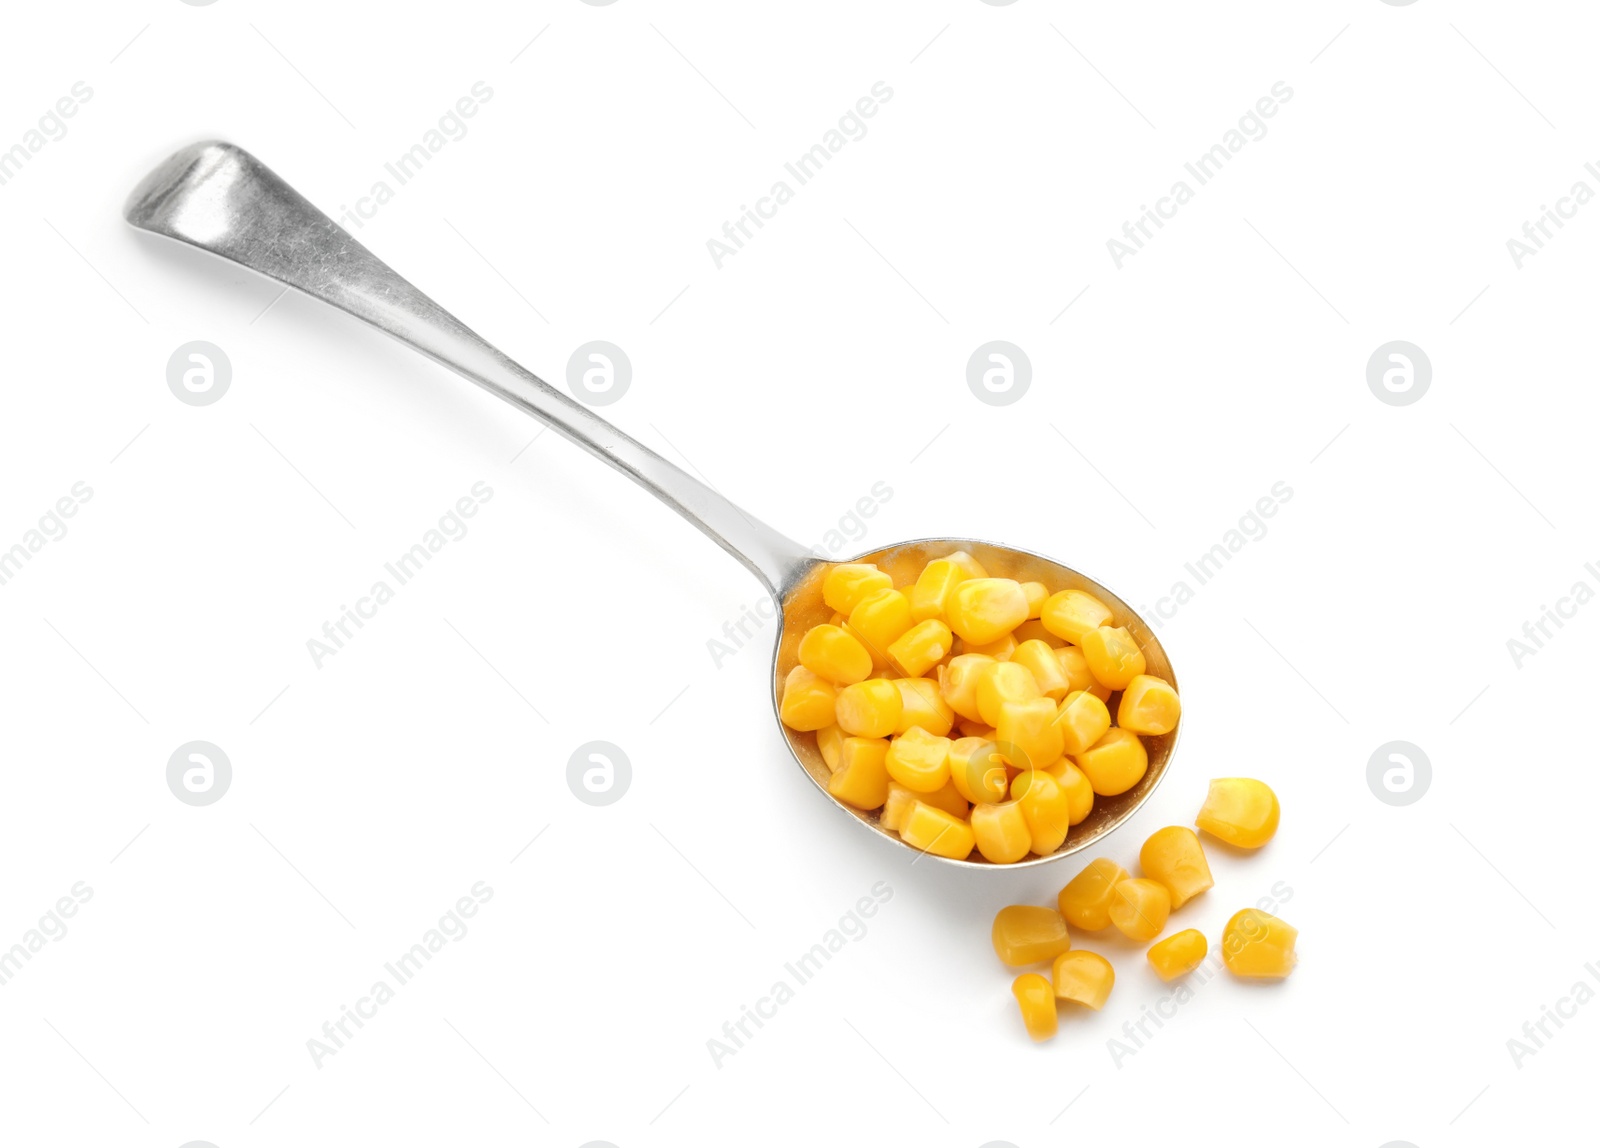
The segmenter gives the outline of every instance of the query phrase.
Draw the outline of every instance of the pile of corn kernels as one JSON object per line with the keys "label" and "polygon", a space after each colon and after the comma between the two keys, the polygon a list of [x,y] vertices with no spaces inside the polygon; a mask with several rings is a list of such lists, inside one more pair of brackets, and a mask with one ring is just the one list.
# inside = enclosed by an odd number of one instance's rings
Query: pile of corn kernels
{"label": "pile of corn kernels", "polygon": [[972,555],[959,551],[928,562],[913,585],[896,587],[888,573],[869,563],[839,563],[823,578],[823,599],[835,616],[805,633],[783,687],[780,718],[792,730],[814,733],[834,797],[862,811],[879,811],[879,824],[916,848],[960,861],[976,852],[988,862],[1007,864],[1056,852],[1100,797],[1122,795],[1143,780],[1149,764],[1143,737],[1167,734],[1177,726],[1181,705],[1172,684],[1149,673],[1139,644],[1106,604],[1085,591],[990,576]]}

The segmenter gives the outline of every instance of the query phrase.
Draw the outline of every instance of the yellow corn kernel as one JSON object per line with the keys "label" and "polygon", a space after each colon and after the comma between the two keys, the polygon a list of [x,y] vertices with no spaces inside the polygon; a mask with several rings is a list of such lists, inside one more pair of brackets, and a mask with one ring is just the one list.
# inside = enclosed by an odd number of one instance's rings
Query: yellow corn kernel
{"label": "yellow corn kernel", "polygon": [[921,572],[909,595],[914,618],[919,621],[929,619],[945,619],[951,594],[959,583],[973,576],[965,572],[960,564],[951,557],[930,561]]}
{"label": "yellow corn kernel", "polygon": [[980,720],[981,716],[977,702],[977,685],[986,667],[995,664],[995,660],[986,655],[958,655],[939,668],[938,679],[942,697],[957,715],[972,720]]}
{"label": "yellow corn kernel", "polygon": [[995,804],[979,804],[972,807],[970,821],[979,853],[986,859],[994,863],[1007,864],[1021,860],[1031,849],[1031,832],[1018,802],[1011,801]]}
{"label": "yellow corn kernel", "polygon": [[1154,676],[1139,674],[1127,684],[1119,704],[1117,725],[1135,733],[1149,735],[1160,735],[1170,732],[1178,723],[1181,707],[1178,695],[1169,683]]}
{"label": "yellow corn kernel", "polygon": [[1109,623],[1113,613],[1103,602],[1083,590],[1069,589],[1051,595],[1044,604],[1040,616],[1041,623],[1054,635],[1074,644],[1081,644],[1084,635],[1089,631]]}
{"label": "yellow corn kernel", "polygon": [[1170,893],[1172,910],[1180,908],[1191,899],[1213,887],[1214,882],[1201,842],[1193,830],[1185,826],[1168,826],[1153,833],[1142,846],[1139,854],[1140,866],[1144,875],[1161,883]]}
{"label": "yellow corn kernel", "polygon": [[996,803],[1004,799],[1009,785],[1008,772],[995,744],[990,738],[964,737],[951,742],[949,756],[950,777],[955,788],[964,799],[974,803]]}
{"label": "yellow corn kernel", "polygon": [[916,792],[891,779],[887,789],[887,797],[879,813],[879,823],[882,828],[892,831],[898,830],[911,806],[920,797]]}
{"label": "yellow corn kernel", "polygon": [[893,734],[901,716],[903,707],[899,690],[893,681],[876,678],[843,687],[839,692],[835,704],[836,721],[846,734],[855,737],[880,738]]}
{"label": "yellow corn kernel", "polygon": [[1064,646],[1054,651],[1062,671],[1068,682],[1068,693],[1081,690],[1091,693],[1103,702],[1108,701],[1112,691],[1095,679],[1083,652],[1078,646]]}
{"label": "yellow corn kernel", "polygon": [[1020,583],[1028,606],[1027,620],[1039,620],[1044,604],[1051,594],[1048,588],[1044,583],[1033,581]]}
{"label": "yellow corn kernel", "polygon": [[1058,1032],[1058,1020],[1056,1000],[1051,981],[1036,973],[1024,973],[1015,979],[1012,986],[1012,992],[1018,1004],[1026,1031],[1033,1041],[1040,1042],[1053,1038]]}
{"label": "yellow corn kernel", "polygon": [[829,624],[822,624],[812,628],[802,637],[798,650],[799,662],[816,675],[836,685],[847,686],[864,680],[872,673],[873,667],[870,654],[864,646],[840,626]]}
{"label": "yellow corn kernel", "polygon": [[1032,676],[1041,695],[1059,703],[1070,690],[1070,684],[1053,649],[1044,641],[1037,639],[1029,639],[1018,644],[1008,660],[1027,669]]}
{"label": "yellow corn kernel", "polygon": [[1083,821],[1092,810],[1095,796],[1092,786],[1085,774],[1066,756],[1045,771],[1051,774],[1067,795],[1069,812],[1069,825],[1076,825]]}
{"label": "yellow corn kernel", "polygon": [[1010,632],[1027,618],[1027,599],[1019,583],[1012,579],[996,578],[972,578],[958,584],[950,597],[946,619],[954,632],[968,642],[985,643],[993,641]]}
{"label": "yellow corn kernel", "polygon": [[982,722],[959,717],[956,722],[956,728],[962,737],[969,738],[977,738],[990,741],[994,740],[995,728]]}
{"label": "yellow corn kernel", "polygon": [[949,765],[950,739],[943,737],[936,737],[919,727],[914,727],[904,734],[893,739],[886,757],[886,767],[892,779],[902,785],[919,793],[930,793],[939,789],[950,780]]}
{"label": "yellow corn kernel", "polygon": [[870,563],[843,563],[835,566],[827,572],[823,584],[823,598],[827,607],[848,616],[864,597],[879,590],[892,588],[893,583],[890,575]]}
{"label": "yellow corn kernel", "polygon": [[1044,641],[1050,648],[1055,649],[1063,646],[1063,641],[1049,632],[1037,618],[1032,618],[1022,623],[1012,632],[1018,643],[1033,640]]}
{"label": "yellow corn kernel", "polygon": [[975,844],[973,831],[968,822],[919,799],[912,805],[900,827],[900,837],[908,844],[920,850],[955,860],[964,860],[972,851]]}
{"label": "yellow corn kernel", "polygon": [[1243,978],[1276,979],[1288,976],[1297,963],[1295,948],[1298,930],[1276,917],[1256,909],[1246,909],[1234,914],[1225,927],[1222,940],[1223,961],[1230,971]]}
{"label": "yellow corn kernel", "polygon": [[1046,857],[1061,847],[1069,832],[1070,812],[1068,798],[1053,776],[1041,770],[1027,770],[1018,774],[1011,783],[1010,794],[1020,805],[1030,833],[1032,851]]}
{"label": "yellow corn kernel", "polygon": [[952,651],[953,633],[941,620],[930,618],[914,625],[888,645],[887,652],[892,662],[910,677],[922,677]]}
{"label": "yellow corn kernel", "polygon": [[919,727],[936,736],[945,736],[950,734],[955,715],[941,696],[937,682],[924,678],[897,678],[893,680],[900,693],[902,705],[901,715],[894,734],[904,734],[914,727]]}
{"label": "yellow corn kernel", "polygon": [[1111,725],[1110,715],[1103,700],[1084,690],[1068,694],[1062,703],[1056,721],[1063,736],[1063,751],[1076,757],[1092,746],[1106,734]]}
{"label": "yellow corn kernel", "polygon": [[962,550],[946,555],[945,560],[954,564],[963,574],[965,579],[985,578],[989,576],[984,566],[973,556],[969,552]]}
{"label": "yellow corn kernel", "polygon": [[1095,795],[1114,796],[1127,792],[1141,781],[1148,769],[1148,753],[1138,736],[1122,728],[1114,727],[1109,729],[1090,747],[1076,755],[1076,764],[1087,778]]}
{"label": "yellow corn kernel", "polygon": [[830,772],[836,772],[841,766],[841,748],[846,735],[837,725],[833,724],[816,732],[816,740],[819,751]]}
{"label": "yellow corn kernel", "polygon": [[1103,956],[1084,950],[1071,950],[1056,957],[1052,967],[1052,989],[1056,998],[1078,1003],[1097,1011],[1102,1009],[1113,987],[1115,976],[1113,967]]}
{"label": "yellow corn kernel", "polygon": [[996,728],[995,740],[1002,756],[1008,763],[1020,769],[1042,769],[1060,759],[1063,753],[1063,739],[1060,726],[1056,722],[1056,706],[1048,697],[1037,697],[1027,701],[1002,703]]}
{"label": "yellow corn kernel", "polygon": [[890,780],[885,763],[889,743],[882,739],[854,737],[845,737],[840,748],[840,766],[829,779],[829,792],[841,801],[863,810],[879,809],[887,799]]}
{"label": "yellow corn kernel", "polygon": [[991,935],[994,950],[1001,961],[1012,968],[1051,961],[1071,948],[1067,925],[1060,914],[1050,908],[1028,905],[1010,905],[1001,909],[994,918]]}
{"label": "yellow corn kernel", "polygon": [[1247,778],[1225,778],[1211,780],[1206,799],[1196,819],[1196,825],[1202,830],[1233,846],[1248,849],[1260,848],[1274,836],[1280,819],[1280,806],[1274,791],[1260,780]]}
{"label": "yellow corn kernel", "polygon": [[944,785],[939,789],[930,793],[915,793],[917,798],[927,804],[963,820],[968,819],[971,807],[969,803],[960,793],[948,778]]}
{"label": "yellow corn kernel", "polygon": [[1136,676],[1145,673],[1146,660],[1137,642],[1125,627],[1102,626],[1086,633],[1080,646],[1095,679],[1112,690],[1124,689]]}
{"label": "yellow corn kernel", "polygon": [[991,726],[998,727],[1002,704],[1009,702],[1022,702],[1041,697],[1037,684],[1026,668],[1013,662],[993,661],[980,667],[977,673],[975,696],[977,717]]}
{"label": "yellow corn kernel", "polygon": [[1097,858],[1067,884],[1058,895],[1058,908],[1064,919],[1074,926],[1091,930],[1102,930],[1110,924],[1109,909],[1112,889],[1119,883],[1129,878],[1127,872],[1110,859]]}
{"label": "yellow corn kernel", "polygon": [[1169,982],[1192,971],[1200,965],[1207,955],[1208,947],[1205,935],[1198,930],[1191,928],[1176,933],[1153,944],[1147,952],[1147,959],[1162,980]]}
{"label": "yellow corn kernel", "polygon": [[1108,912],[1111,922],[1126,936],[1135,941],[1147,941],[1156,938],[1165,926],[1171,907],[1170,894],[1160,882],[1147,878],[1130,878],[1119,882],[1112,889]]}
{"label": "yellow corn kernel", "polygon": [[993,658],[998,661],[1006,661],[1011,659],[1017,646],[1017,641],[1012,633],[1008,633],[993,641],[981,644],[972,643],[960,638],[954,639],[953,650],[954,654],[982,654]]}
{"label": "yellow corn kernel", "polygon": [[849,628],[871,651],[876,651],[887,664],[889,647],[909,630],[913,624],[909,600],[901,591],[891,588],[875,590],[861,599],[850,613],[848,622]]}
{"label": "yellow corn kernel", "polygon": [[780,707],[780,719],[787,727],[800,731],[815,731],[834,724],[834,704],[837,692],[832,684],[801,665],[796,665],[786,677]]}

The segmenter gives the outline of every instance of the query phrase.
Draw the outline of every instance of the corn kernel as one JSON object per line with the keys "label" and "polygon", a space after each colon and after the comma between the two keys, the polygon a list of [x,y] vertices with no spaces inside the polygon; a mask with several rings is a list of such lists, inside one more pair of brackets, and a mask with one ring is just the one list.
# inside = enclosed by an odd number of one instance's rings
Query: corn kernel
{"label": "corn kernel", "polygon": [[1068,682],[1068,693],[1081,690],[1091,693],[1103,702],[1108,701],[1112,691],[1095,679],[1083,652],[1078,646],[1064,646],[1054,651],[1062,671]]}
{"label": "corn kernel", "polygon": [[958,655],[939,668],[938,679],[942,696],[955,713],[966,719],[980,720],[981,716],[977,702],[977,685],[986,667],[995,664],[995,660],[986,655]]}
{"label": "corn kernel", "polygon": [[1272,789],[1259,780],[1247,778],[1225,778],[1211,780],[1206,798],[1195,824],[1204,831],[1233,846],[1248,849],[1260,848],[1272,838],[1278,826],[1280,815],[1279,801]]}
{"label": "corn kernel", "polygon": [[799,662],[816,675],[836,685],[847,686],[864,680],[872,673],[873,667],[870,654],[864,646],[840,626],[822,624],[812,628],[802,637],[798,650]]}
{"label": "corn kernel", "polygon": [[973,578],[959,583],[951,595],[947,610],[947,621],[954,632],[971,643],[987,643],[1007,634],[1027,618],[1027,599],[1019,583],[1011,579],[995,578]]}
{"label": "corn kernel", "polygon": [[1076,825],[1083,821],[1092,810],[1095,794],[1088,778],[1069,758],[1064,757],[1045,771],[1051,774],[1067,795],[1069,814],[1069,825]]}
{"label": "corn kernel", "polygon": [[1092,746],[1106,734],[1111,725],[1110,714],[1102,700],[1085,690],[1067,694],[1061,705],[1056,722],[1063,735],[1063,751],[1076,757]]}
{"label": "corn kernel", "polygon": [[918,800],[963,820],[968,819],[971,807],[969,803],[955,787],[952,781],[946,780],[945,784],[939,789],[930,793],[916,793]]}
{"label": "corn kernel", "polygon": [[885,676],[891,667],[886,648],[875,644],[865,635],[858,633],[846,619],[839,627],[867,650],[875,676]]}
{"label": "corn kernel", "polygon": [[885,763],[888,746],[887,740],[856,737],[846,737],[840,746],[840,767],[829,779],[829,792],[841,801],[863,810],[873,810],[881,807],[887,799],[889,779]]}
{"label": "corn kernel", "polygon": [[1147,959],[1162,980],[1169,982],[1192,971],[1202,963],[1208,952],[1206,937],[1199,930],[1190,928],[1176,933],[1152,945],[1147,952]]}
{"label": "corn kernel", "polygon": [[1052,967],[1052,990],[1056,998],[1077,1003],[1097,1011],[1102,1009],[1113,987],[1115,976],[1113,967],[1103,956],[1084,950],[1071,950],[1056,957]]}
{"label": "corn kernel", "polygon": [[1148,753],[1138,736],[1124,729],[1114,727],[1109,729],[1090,747],[1076,755],[1076,764],[1087,778],[1095,794],[1102,796],[1117,796],[1133,788],[1144,776],[1148,767]]}
{"label": "corn kernel", "polygon": [[1112,621],[1111,609],[1092,595],[1082,590],[1068,589],[1051,595],[1044,604],[1039,618],[1048,631],[1069,642],[1080,645],[1085,633]]}
{"label": "corn kernel", "polygon": [[856,737],[878,738],[887,737],[894,733],[902,713],[902,703],[899,690],[893,681],[876,678],[844,687],[839,691],[835,704],[837,722],[846,734]]}
{"label": "corn kernel", "polygon": [[1093,861],[1062,889],[1058,897],[1059,911],[1066,921],[1075,926],[1091,930],[1102,930],[1110,924],[1109,910],[1112,889],[1119,883],[1128,879],[1128,873],[1115,863],[1103,857]]}
{"label": "corn kernel", "polygon": [[837,691],[832,684],[801,665],[797,665],[786,675],[780,710],[780,719],[787,727],[800,731],[815,731],[834,724],[834,704]]}
{"label": "corn kernel", "polygon": [[972,828],[966,821],[919,799],[911,807],[900,827],[900,837],[908,844],[920,850],[955,860],[965,859],[973,850],[975,842]]}
{"label": "corn kernel", "polygon": [[1256,909],[1245,909],[1235,914],[1225,926],[1222,942],[1223,961],[1232,973],[1240,977],[1255,979],[1273,979],[1287,977],[1298,962],[1294,947],[1299,931],[1278,918]]}
{"label": "corn kernel", "polygon": [[1002,704],[1009,702],[1022,702],[1041,697],[1037,684],[1026,668],[1015,663],[994,661],[980,667],[977,674],[975,696],[977,713],[973,715],[992,726],[998,727]]}
{"label": "corn kernel", "polygon": [[882,589],[892,588],[892,578],[873,564],[867,563],[844,563],[832,567],[824,578],[823,587],[823,599],[827,607],[848,616],[860,601],[868,595]]}
{"label": "corn kernel", "polygon": [[1020,860],[1031,850],[1031,832],[1018,802],[1010,801],[997,804],[979,804],[972,807],[970,821],[979,853],[986,859],[994,863],[1007,864]]}
{"label": "corn kernel", "polygon": [[981,644],[972,643],[960,638],[954,639],[953,650],[954,654],[982,654],[993,658],[998,661],[1009,661],[1014,654],[1018,642],[1012,633],[1008,633],[993,641]]}
{"label": "corn kernel", "polygon": [[930,618],[914,625],[888,645],[887,652],[892,662],[910,677],[922,677],[952,651],[953,633],[941,620]]}
{"label": "corn kernel", "polygon": [[1002,703],[996,728],[995,740],[1002,756],[1008,763],[1021,769],[1044,768],[1060,759],[1063,753],[1063,738],[1060,726],[1056,722],[1056,705],[1047,697],[1037,697],[1027,701]]}
{"label": "corn kernel", "polygon": [[835,772],[841,767],[841,748],[846,734],[835,724],[817,731],[816,740],[819,751],[830,772]]}
{"label": "corn kernel", "polygon": [[1032,639],[1019,643],[1008,660],[1027,669],[1033,678],[1040,694],[1059,703],[1069,691],[1069,682],[1056,655],[1056,651],[1042,640]]}
{"label": "corn kernel", "polygon": [[904,734],[893,739],[886,757],[886,767],[892,779],[902,785],[919,793],[930,793],[939,789],[950,780],[949,765],[950,740],[945,737],[936,737],[919,727],[914,727]]}
{"label": "corn kernel", "polygon": [[952,742],[949,755],[950,776],[955,788],[963,798],[974,803],[996,803],[1004,799],[1009,785],[1008,772],[993,740],[974,737],[963,737]]}
{"label": "corn kernel", "polygon": [[909,600],[903,593],[892,588],[875,591],[861,599],[849,615],[848,628],[872,651],[876,651],[887,662],[889,647],[913,626]]}
{"label": "corn kernel", "polygon": [[918,793],[890,779],[887,790],[887,797],[879,813],[879,823],[882,828],[892,831],[898,830],[911,806],[919,797]]}
{"label": "corn kernel", "polygon": [[1056,1000],[1051,981],[1036,973],[1025,973],[1014,979],[1012,991],[1019,1007],[1026,1031],[1033,1041],[1040,1042],[1053,1038],[1058,1031],[1058,1020]]}
{"label": "corn kernel", "polygon": [[990,741],[994,739],[995,732],[994,727],[987,725],[980,720],[973,720],[965,718],[958,718],[956,722],[956,728],[962,737],[969,738],[976,738]]}
{"label": "corn kernel", "polygon": [[946,556],[945,560],[956,565],[966,579],[988,578],[988,573],[984,566],[972,555],[968,551],[960,550]]}
{"label": "corn kernel", "polygon": [[1020,773],[1012,780],[1010,792],[1013,798],[1020,804],[1030,833],[1032,851],[1046,857],[1060,848],[1068,833],[1070,809],[1066,794],[1051,775],[1043,771],[1026,770]]}
{"label": "corn kernel", "polygon": [[1040,618],[1043,606],[1050,595],[1048,587],[1043,583],[1034,581],[1020,583],[1028,607],[1027,620],[1036,620]]}
{"label": "corn kernel", "polygon": [[1140,866],[1144,875],[1161,883],[1169,891],[1172,909],[1178,909],[1189,900],[1213,887],[1214,881],[1201,843],[1194,831],[1185,826],[1168,826],[1153,833],[1142,846],[1139,854]]}
{"label": "corn kernel", "polygon": [[951,731],[955,715],[942,698],[937,682],[924,678],[894,678],[893,681],[900,693],[902,705],[901,716],[894,731],[896,735],[904,734],[914,727],[919,727],[936,736],[947,736]]}
{"label": "corn kernel", "polygon": [[1181,707],[1177,693],[1167,682],[1154,676],[1139,674],[1127,684],[1119,704],[1117,725],[1135,733],[1149,735],[1160,735],[1171,731],[1178,723]]}
{"label": "corn kernel", "polygon": [[1130,878],[1119,882],[1112,889],[1108,911],[1111,922],[1126,936],[1135,941],[1147,941],[1156,938],[1165,926],[1171,907],[1170,894],[1160,882],[1146,878]]}
{"label": "corn kernel", "polygon": [[1146,660],[1138,644],[1125,627],[1101,626],[1085,634],[1081,646],[1092,673],[1097,681],[1114,691],[1125,688],[1134,677],[1145,672]]}
{"label": "corn kernel", "polygon": [[1028,905],[1008,905],[997,913],[992,926],[991,937],[995,952],[1002,962],[1011,967],[1021,967],[1050,961],[1071,948],[1067,925],[1060,914],[1050,908]]}
{"label": "corn kernel", "polygon": [[910,593],[913,616],[918,621],[934,618],[945,619],[951,594],[961,581],[987,576],[981,566],[964,551],[959,551],[944,558],[932,560],[924,567]]}
{"label": "corn kernel", "polygon": [[1055,649],[1065,645],[1062,640],[1049,632],[1037,618],[1032,618],[1020,624],[1012,633],[1019,644],[1025,641],[1036,640],[1044,641],[1050,648]]}

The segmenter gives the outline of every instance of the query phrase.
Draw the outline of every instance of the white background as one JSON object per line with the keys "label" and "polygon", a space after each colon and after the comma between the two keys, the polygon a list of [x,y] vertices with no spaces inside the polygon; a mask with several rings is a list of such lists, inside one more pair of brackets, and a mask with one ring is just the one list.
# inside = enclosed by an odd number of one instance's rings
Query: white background
{"label": "white background", "polygon": [[[438,6],[143,2],[19,6],[6,17],[0,147],[10,147],[78,80],[93,96],[0,192],[9,409],[0,427],[0,543],[9,548],[78,481],[94,496],[0,591],[7,734],[0,825],[0,946],[16,944],[78,880],[94,895],[0,991],[4,1139],[26,1144],[734,1144],[898,1137],[945,1146],[1192,1135],[1207,1143],[1489,1145],[1580,1119],[1600,1038],[1600,1005],[1585,1006],[1519,1068],[1506,1044],[1600,959],[1592,902],[1592,641],[1600,610],[1583,610],[1519,668],[1505,644],[1600,559],[1592,523],[1592,314],[1600,207],[1585,209],[1518,271],[1505,243],[1600,160],[1594,17],[1584,6],[1462,3],[1089,7],[1061,2],[789,5],[547,2]],[[813,543],[879,480],[893,490],[855,549],[933,534],[990,536],[1056,556],[1149,607],[1277,481],[1295,492],[1272,522],[1160,630],[1185,689],[1185,736],[1165,785],[1107,850],[1127,864],[1152,829],[1191,821],[1211,776],[1262,776],[1283,798],[1282,831],[1256,856],[1211,854],[1218,886],[1172,922],[1208,932],[1282,881],[1303,963],[1276,987],[1213,980],[1120,1064],[1106,1045],[1165,995],[1135,946],[1093,936],[1120,976],[1103,1014],[1066,1013],[1054,1043],[1030,1046],[987,938],[992,913],[1011,900],[1048,903],[1083,858],[1007,875],[922,864],[849,826],[789,761],[768,706],[770,631],[716,669],[705,645],[758,594],[744,570],[618,475],[439,369],[319,305],[124,227],[122,197],[169,150],[210,135],[242,143],[326,208],[353,203],[478,80],[494,96],[359,238],[514,357],[560,385],[571,350],[594,338],[625,348],[635,377],[608,417],[795,538]],[[305,644],[480,479],[494,499],[344,650],[317,669]],[[1247,148],[1120,271],[1105,244],[1280,80],[1294,95]],[[705,243],[880,80],[893,100],[720,271]],[[306,1045],[479,880],[494,896],[423,972],[319,1068]],[[705,1047],[879,881],[894,891],[869,928],[720,1068]],[[1034,383],[1016,405],[985,407],[965,386],[967,356],[993,338],[1025,349]],[[235,774],[220,802],[194,809],[167,790],[168,755],[195,738],[223,747]],[[567,756],[597,738],[623,747],[634,779],[622,801],[592,809],[567,789]],[[1425,349],[1434,382],[1414,406],[1386,406],[1366,386],[1368,355],[1393,338]],[[233,385],[214,406],[183,405],[165,384],[168,355],[195,338],[226,351]],[[1368,790],[1368,756],[1395,738],[1423,747],[1434,769],[1423,799],[1395,809]]]}

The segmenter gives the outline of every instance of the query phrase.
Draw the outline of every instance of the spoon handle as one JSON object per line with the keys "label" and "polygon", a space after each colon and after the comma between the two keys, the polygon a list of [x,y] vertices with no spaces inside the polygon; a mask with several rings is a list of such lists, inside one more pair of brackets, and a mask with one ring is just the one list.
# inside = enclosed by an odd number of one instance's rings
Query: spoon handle
{"label": "spoon handle", "polygon": [[131,194],[124,216],[134,227],[182,241],[256,271],[346,312],[397,339],[545,423],[652,492],[748,568],[779,599],[816,561],[803,547],[744,512],[726,498],[517,364],[400,276],[248,152],[225,142],[209,141],[180,150],[157,167]]}

